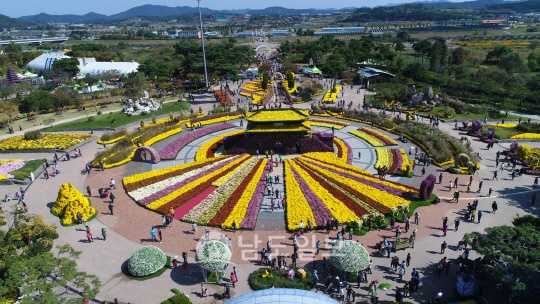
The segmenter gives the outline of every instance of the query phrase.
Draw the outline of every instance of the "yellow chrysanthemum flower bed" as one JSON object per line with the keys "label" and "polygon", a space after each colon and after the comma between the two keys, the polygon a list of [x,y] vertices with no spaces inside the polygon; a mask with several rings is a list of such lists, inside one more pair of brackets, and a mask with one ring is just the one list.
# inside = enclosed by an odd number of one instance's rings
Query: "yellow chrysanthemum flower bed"
{"label": "yellow chrysanthemum flower bed", "polygon": [[353,130],[348,132],[351,134],[365,141],[372,146],[376,147],[383,146],[384,146],[384,143],[380,140],[374,136],[360,130]]}
{"label": "yellow chrysanthemum flower bed", "polygon": [[337,84],[339,85],[335,85],[335,92],[331,89],[327,91],[323,97],[322,102],[325,103],[335,103],[340,93],[342,88],[341,85]]}
{"label": "yellow chrysanthemum flower bed", "polygon": [[534,140],[540,140],[540,133],[520,133],[522,134],[518,134],[511,137],[511,139],[517,139]]}
{"label": "yellow chrysanthemum flower bed", "polygon": [[515,128],[519,125],[516,123],[498,123],[496,124],[488,125],[488,127],[503,128]]}
{"label": "yellow chrysanthemum flower bed", "polygon": [[88,198],[84,196],[81,192],[70,183],[65,183],[60,186],[57,198],[51,210],[52,213],[60,218],[62,225],[70,225],[77,224],[77,215],[80,214],[85,223],[94,217],[96,213],[96,209],[92,207]]}
{"label": "yellow chrysanthemum flower bed", "polygon": [[64,150],[68,149],[82,142],[91,136],[87,134],[73,133],[43,133],[40,138],[33,140],[28,140],[24,139],[24,136],[13,136],[0,141],[0,151],[30,150],[54,150],[52,149]]}
{"label": "yellow chrysanthemum flower bed", "polygon": [[238,135],[243,133],[245,131],[243,130],[235,130],[233,131],[227,132],[214,137],[200,146],[199,150],[197,150],[195,157],[195,161],[203,161],[207,159],[208,159],[208,157],[209,151],[217,145],[227,137]]}
{"label": "yellow chrysanthemum flower bed", "polygon": [[222,225],[223,228],[233,228],[233,223],[241,223],[246,215],[249,204],[256,190],[257,186],[261,179],[266,168],[268,161],[267,159],[263,159],[257,170],[247,185],[246,188],[238,200],[233,209],[227,218]]}
{"label": "yellow chrysanthemum flower bed", "polygon": [[287,194],[286,199],[286,205],[287,213],[286,211],[287,226],[289,230],[296,230],[300,228],[300,223],[303,222],[305,226],[308,223],[316,223],[316,221],[309,203],[306,198],[300,186],[294,177],[291,167],[290,161],[285,161],[285,190]]}

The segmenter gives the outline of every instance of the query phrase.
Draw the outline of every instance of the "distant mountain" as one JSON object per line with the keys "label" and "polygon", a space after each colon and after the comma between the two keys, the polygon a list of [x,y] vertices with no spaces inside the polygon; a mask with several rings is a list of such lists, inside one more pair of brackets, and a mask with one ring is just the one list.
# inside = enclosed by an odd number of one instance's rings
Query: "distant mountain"
{"label": "distant mountain", "polygon": [[[108,17],[109,20],[123,20],[136,17],[153,17],[161,18],[183,16],[189,16],[198,14],[198,9],[195,7],[184,6],[172,7],[160,5],[144,5],[135,7],[123,12]],[[201,8],[202,13],[206,15],[215,13],[216,12],[207,8]]]}
{"label": "distant mountain", "polygon": [[28,25],[27,22],[26,22],[13,18],[0,14],[0,29],[7,28],[11,28],[24,26]]}
{"label": "distant mountain", "polygon": [[489,9],[498,10],[511,11],[520,13],[539,12],[540,12],[540,0],[530,0],[526,1],[506,2],[505,3],[494,5],[488,7]]}
{"label": "distant mountain", "polygon": [[[20,17],[19,20],[40,24],[53,23],[92,23],[117,22],[133,18],[158,19],[170,19],[178,17],[189,17],[198,15],[198,10],[196,7],[182,6],[172,7],[161,5],[142,5],[130,9],[120,13],[108,16],[94,13],[90,13],[85,15],[53,15],[42,13],[42,14]],[[226,10],[214,10],[206,8],[201,8],[202,15],[234,15],[247,14],[259,16],[286,16],[306,14],[317,14],[337,11],[330,9],[326,10],[312,9],[292,9],[281,7],[269,7],[264,9]]]}
{"label": "distant mountain", "polygon": [[43,13],[35,15],[24,16],[17,19],[21,20],[34,23],[42,24],[53,23],[92,23],[107,20],[108,16],[92,12],[82,15],[75,15],[71,14],[61,15],[54,15]]}

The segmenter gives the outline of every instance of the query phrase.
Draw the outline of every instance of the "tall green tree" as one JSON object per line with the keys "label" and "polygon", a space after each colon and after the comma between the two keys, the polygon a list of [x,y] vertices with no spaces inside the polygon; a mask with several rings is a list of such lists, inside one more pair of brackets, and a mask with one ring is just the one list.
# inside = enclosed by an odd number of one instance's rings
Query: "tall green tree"
{"label": "tall green tree", "polygon": [[81,303],[82,296],[73,293],[70,289],[75,289],[91,298],[96,295],[100,287],[100,283],[97,277],[77,270],[76,259],[80,254],[68,245],[59,246],[53,254],[52,250],[54,240],[59,237],[54,226],[46,224],[40,217],[29,215],[19,210],[15,216],[15,224],[7,229],[0,229],[0,302],[18,300],[20,304],[41,303],[59,304],[64,303]]}
{"label": "tall green tree", "polygon": [[142,97],[144,91],[146,86],[146,80],[144,74],[140,72],[135,72],[137,73],[132,73],[123,78],[125,93],[128,98],[138,98]]}
{"label": "tall green tree", "polygon": [[53,65],[52,70],[53,75],[57,77],[68,78],[72,78],[76,76],[79,72],[79,63],[78,59],[74,58],[63,58],[65,59],[60,59],[55,61]]}
{"label": "tall green tree", "polygon": [[498,296],[505,297],[499,303],[536,303],[540,295],[540,286],[538,282],[540,278],[540,218],[533,216],[524,216],[513,220],[514,226],[503,226],[487,228],[485,234],[474,233],[464,236],[473,245],[473,249],[480,253],[483,257],[478,263],[477,267],[480,279],[488,286],[498,286],[493,292]]}

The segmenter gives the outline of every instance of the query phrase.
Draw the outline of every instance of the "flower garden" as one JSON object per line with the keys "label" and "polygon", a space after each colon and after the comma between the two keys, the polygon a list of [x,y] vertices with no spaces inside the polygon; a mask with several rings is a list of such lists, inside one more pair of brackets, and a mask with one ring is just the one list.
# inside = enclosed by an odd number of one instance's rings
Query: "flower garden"
{"label": "flower garden", "polygon": [[271,87],[270,82],[266,90],[262,89],[261,80],[252,80],[254,81],[249,81],[245,83],[241,88],[240,95],[247,97],[252,99],[251,103],[254,105],[258,105],[262,104],[267,96],[271,92]]}
{"label": "flower garden", "polygon": [[324,103],[331,104],[335,103],[342,89],[341,85],[337,84],[333,87],[333,88],[327,91],[324,95],[322,101]]}
{"label": "flower garden", "polygon": [[[161,148],[159,153],[162,160],[174,160],[180,152],[192,142],[206,136],[214,135],[199,143],[192,162],[173,165],[124,177],[123,186],[128,195],[141,206],[161,214],[171,214],[175,219],[204,226],[218,227],[224,229],[255,229],[263,204],[268,175],[272,172],[273,163],[266,157],[247,154],[228,154],[229,150],[221,149],[226,139],[238,135],[247,136],[250,130],[237,129],[232,123],[218,123],[184,132]],[[360,226],[367,218],[386,216],[399,208],[407,208],[421,200],[419,190],[407,185],[382,179],[365,170],[351,165],[353,158],[352,148],[345,137],[333,136],[334,152],[308,152],[283,161],[282,179],[284,183],[283,203],[285,227],[292,232],[303,226],[315,229],[325,227],[328,222],[335,220],[343,224],[355,223]],[[386,173],[409,177],[414,165],[404,149],[400,148],[395,140],[384,134],[371,128],[365,127],[349,132],[375,148],[377,159],[371,164],[376,168],[385,168]],[[280,122],[306,120],[308,113],[295,111],[273,110],[246,114],[247,123],[274,121],[278,116]],[[336,132],[348,133],[339,130],[349,123],[320,119],[312,122],[324,127],[335,126]]]}
{"label": "flower garden", "polygon": [[376,178],[368,172],[343,162],[332,153],[307,153],[294,159],[285,161],[285,181],[287,197],[286,205],[287,229],[296,231],[302,224],[313,227],[323,227],[329,220],[334,219],[341,223],[358,222],[365,216],[372,214],[387,214],[399,206],[407,207],[418,194],[418,190],[405,185]]}
{"label": "flower garden", "polygon": [[91,136],[87,134],[73,133],[43,133],[38,138],[32,139],[27,139],[23,136],[13,136],[0,141],[0,152],[21,151],[36,151],[59,150],[66,150],[75,146],[76,145],[81,143]]}
{"label": "flower garden", "polygon": [[376,147],[375,149],[377,156],[377,160],[374,168],[385,168],[387,173],[406,176],[410,176],[413,172],[414,164],[409,158],[406,152],[403,148],[396,148]]}
{"label": "flower garden", "polygon": [[372,146],[376,147],[385,146],[397,145],[397,142],[393,139],[381,133],[370,128],[361,128],[361,129],[350,131],[349,133],[367,142]]}
{"label": "flower garden", "polygon": [[253,229],[255,225],[262,200],[262,192],[268,164],[267,159],[260,159],[247,155],[236,155],[225,157],[217,157],[148,172],[127,177],[123,179],[124,186],[129,195],[141,205],[147,208],[164,214],[174,212],[174,217],[189,222],[225,228],[238,228]]}
{"label": "flower garden", "polygon": [[44,159],[26,161],[19,159],[4,159],[0,161],[0,181],[4,181],[10,179],[14,179],[23,180],[30,177],[30,174],[36,170],[45,163]]}

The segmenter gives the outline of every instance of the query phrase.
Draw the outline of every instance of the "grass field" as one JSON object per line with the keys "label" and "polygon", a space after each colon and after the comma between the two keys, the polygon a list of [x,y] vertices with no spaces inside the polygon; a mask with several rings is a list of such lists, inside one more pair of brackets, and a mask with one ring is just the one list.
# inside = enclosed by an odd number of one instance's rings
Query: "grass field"
{"label": "grass field", "polygon": [[115,128],[143,120],[147,120],[153,117],[171,113],[186,111],[189,109],[189,105],[186,103],[170,102],[172,103],[165,103],[160,110],[147,115],[129,116],[120,112],[115,112],[107,114],[88,117],[43,129],[43,131],[53,132],[62,131],[70,131],[85,130]]}
{"label": "grass field", "polygon": [[46,159],[36,159],[38,160],[33,160],[27,161],[23,167],[17,170],[15,170],[9,173],[16,179],[19,180],[24,180],[30,177],[30,174],[40,167],[41,165],[45,163]]}

